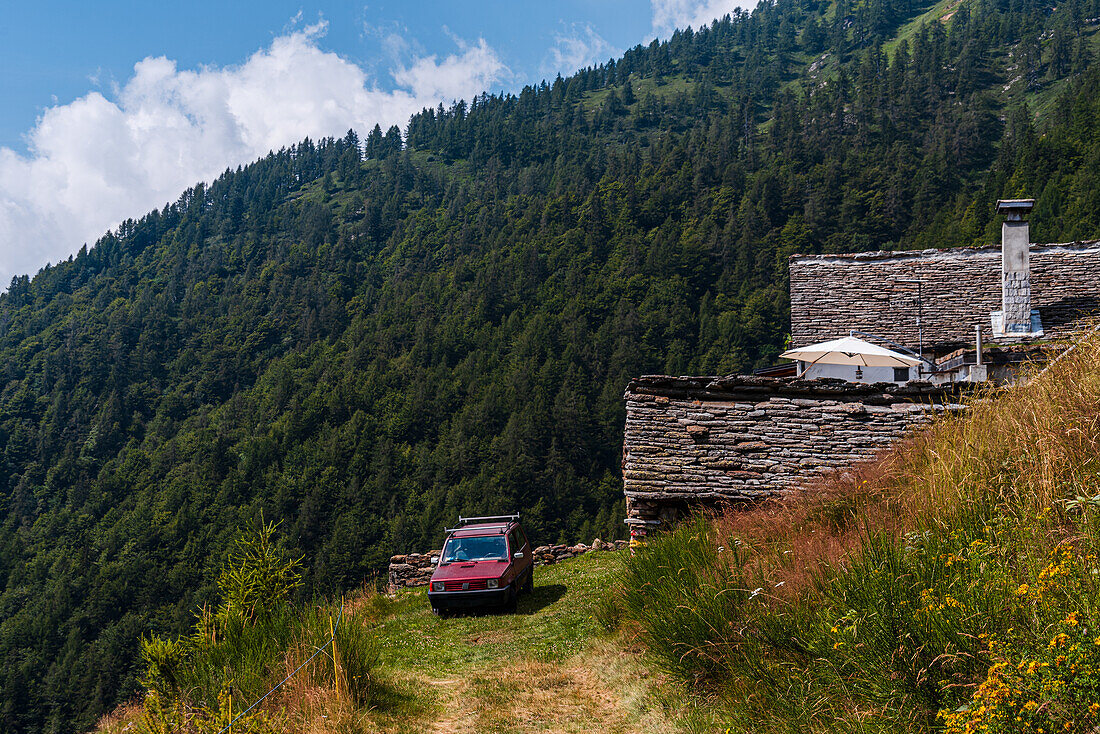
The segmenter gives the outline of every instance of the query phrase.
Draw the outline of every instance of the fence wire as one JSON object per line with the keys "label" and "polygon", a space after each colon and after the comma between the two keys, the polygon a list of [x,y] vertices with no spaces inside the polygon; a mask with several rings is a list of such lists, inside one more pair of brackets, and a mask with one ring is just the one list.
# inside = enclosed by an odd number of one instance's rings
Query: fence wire
{"label": "fence wire", "polygon": [[232,729],[232,728],[239,720],[287,682],[293,678],[297,673],[305,667],[316,657],[334,642],[335,636],[342,620],[343,606],[343,599],[341,599],[341,603],[337,620],[329,640],[315,651],[310,657],[271,689],[232,719],[228,725],[218,732],[218,734],[224,734]]}

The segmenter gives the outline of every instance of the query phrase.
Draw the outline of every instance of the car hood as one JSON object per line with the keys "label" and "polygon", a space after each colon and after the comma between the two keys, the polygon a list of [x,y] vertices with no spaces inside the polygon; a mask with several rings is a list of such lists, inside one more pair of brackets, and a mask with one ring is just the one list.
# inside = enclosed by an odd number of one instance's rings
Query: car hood
{"label": "car hood", "polygon": [[507,561],[488,560],[484,561],[455,562],[438,566],[431,577],[433,581],[442,581],[460,579],[497,578],[503,575],[509,566]]}

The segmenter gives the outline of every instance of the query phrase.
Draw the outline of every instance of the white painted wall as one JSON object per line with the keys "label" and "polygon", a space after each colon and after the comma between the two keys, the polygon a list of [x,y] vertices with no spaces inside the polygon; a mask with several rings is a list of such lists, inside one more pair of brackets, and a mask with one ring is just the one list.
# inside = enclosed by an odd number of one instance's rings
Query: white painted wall
{"label": "white painted wall", "polygon": [[[803,378],[810,379],[825,378],[838,378],[853,382],[871,383],[882,382],[896,382],[901,383],[906,381],[895,381],[893,367],[862,367],[862,377],[856,377],[856,366],[818,363],[810,364],[802,362]],[[909,379],[917,379],[917,369],[914,367],[909,370]]]}

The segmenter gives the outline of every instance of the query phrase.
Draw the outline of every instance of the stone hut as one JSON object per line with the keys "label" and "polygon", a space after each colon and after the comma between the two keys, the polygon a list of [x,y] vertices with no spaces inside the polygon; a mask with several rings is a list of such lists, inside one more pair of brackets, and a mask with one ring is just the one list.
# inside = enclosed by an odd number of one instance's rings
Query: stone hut
{"label": "stone hut", "polygon": [[631,535],[638,536],[696,506],[756,500],[777,495],[820,477],[822,473],[865,461],[904,436],[913,426],[927,423],[935,412],[961,409],[959,392],[963,385],[935,386],[927,382],[862,384],[833,380],[808,380],[749,376],[713,377],[681,377],[649,376],[632,379],[625,394],[627,413],[623,458],[624,487]]}

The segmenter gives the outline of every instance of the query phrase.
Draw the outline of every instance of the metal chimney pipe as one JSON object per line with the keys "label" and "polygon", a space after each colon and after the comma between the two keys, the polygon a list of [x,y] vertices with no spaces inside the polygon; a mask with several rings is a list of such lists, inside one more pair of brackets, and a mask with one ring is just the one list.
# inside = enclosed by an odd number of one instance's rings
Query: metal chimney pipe
{"label": "metal chimney pipe", "polygon": [[982,343],[981,324],[977,324],[975,327],[976,362],[974,363],[978,366],[983,365],[983,348]]}

